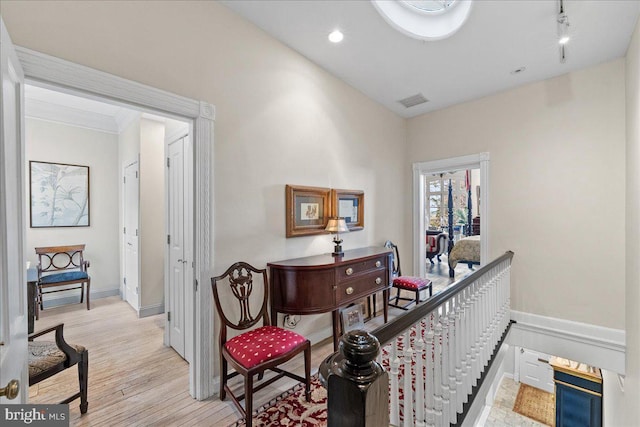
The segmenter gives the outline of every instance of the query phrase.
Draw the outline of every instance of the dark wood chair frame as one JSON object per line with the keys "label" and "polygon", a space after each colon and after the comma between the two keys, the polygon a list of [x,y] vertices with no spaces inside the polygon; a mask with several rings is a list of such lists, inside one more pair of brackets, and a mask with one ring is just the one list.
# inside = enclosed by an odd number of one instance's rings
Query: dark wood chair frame
{"label": "dark wood chair frame", "polygon": [[63,334],[63,328],[64,324],[59,324],[50,328],[28,335],[28,341],[31,342],[36,338],[51,332],[55,331],[55,341],[56,345],[66,356],[65,360],[34,376],[29,378],[29,386],[36,384],[52,376],[77,364],[78,366],[79,392],[71,396],[60,402],[60,404],[66,404],[80,397],[80,411],[82,415],[88,411],[88,403],[87,399],[88,389],[88,350],[84,349],[82,352],[78,352],[65,341]]}
{"label": "dark wood chair frame", "polygon": [[[42,279],[50,274],[73,271],[81,271],[87,273],[91,262],[84,259],[83,253],[85,248],[84,244],[76,245],[44,247],[36,247],[35,251],[38,256],[38,280],[36,284],[36,302],[35,313],[36,319],[39,319],[39,311],[44,309],[43,302],[43,295],[49,293],[60,292],[69,290],[80,289],[80,303],[84,301],[85,286],[86,284],[86,300],[87,310],[90,310],[90,289],[91,279],[88,273],[86,278],[50,283],[42,283]],[[65,287],[62,289],[44,291],[44,289],[59,287]],[[79,284],[79,286],[71,287],[67,287],[67,285]]]}
{"label": "dark wood chair frame", "polygon": [[[292,378],[305,384],[305,399],[310,402],[310,384],[311,346],[309,340],[279,357],[257,365],[249,369],[237,363],[224,347],[227,340],[227,328],[238,330],[248,330],[262,320],[263,326],[270,326],[270,319],[267,308],[269,286],[266,269],[257,269],[245,262],[237,262],[232,265],[221,275],[211,279],[212,288],[217,311],[222,322],[219,339],[220,353],[220,400],[224,400],[228,392],[236,406],[245,418],[247,427],[252,426],[253,398],[254,393],[284,376]],[[233,295],[239,300],[241,311],[240,320],[236,323],[230,320],[224,313],[218,293],[218,283],[226,278],[228,279],[227,284],[232,287]],[[261,274],[263,279],[264,289],[264,297],[259,313],[253,318],[249,301],[252,292],[253,284],[252,273]],[[300,376],[283,370],[277,367],[295,356],[304,351],[305,377]],[[239,374],[244,377],[244,395],[235,396],[227,384],[227,381]],[[263,378],[265,370],[270,370],[278,374],[254,387],[254,376],[258,374],[258,381]],[[228,363],[236,372],[228,373]],[[244,398],[245,409],[239,404]]]}
{"label": "dark wood chair frame", "polygon": [[433,260],[434,256],[437,258],[438,262],[441,262],[441,255],[446,252],[447,248],[448,236],[446,233],[439,231],[435,231],[427,230],[426,235],[436,236],[436,247],[435,251],[431,252],[427,250],[426,253],[426,258],[429,259],[430,263],[434,264]]}
{"label": "dark wood chair frame", "polygon": [[[392,287],[395,288],[397,292],[395,297],[391,295],[389,301],[389,305],[393,307],[399,308],[404,310],[408,310],[408,306],[414,303],[418,304],[425,301],[420,299],[420,295],[421,291],[426,290],[428,291],[428,297],[432,297],[432,283],[422,289],[415,290],[415,298],[411,298],[401,297],[401,291],[414,292],[413,290],[401,289],[392,283]],[[392,249],[393,253],[393,261],[392,278],[394,279],[402,276],[400,264],[400,257],[397,245],[390,241],[385,242],[385,247]],[[399,304],[400,301],[408,301],[408,303],[404,305]]]}

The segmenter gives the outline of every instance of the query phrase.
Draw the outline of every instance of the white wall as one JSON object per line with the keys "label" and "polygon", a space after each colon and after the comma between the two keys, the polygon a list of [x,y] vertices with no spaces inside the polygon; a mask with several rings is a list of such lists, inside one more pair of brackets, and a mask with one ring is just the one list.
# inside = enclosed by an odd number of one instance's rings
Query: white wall
{"label": "white wall", "polygon": [[630,45],[628,49],[626,61],[626,220],[626,316],[625,320],[627,345],[625,396],[626,425],[632,425],[637,424],[640,417],[640,355],[640,264],[640,208],[640,53],[640,25],[637,25]]}
{"label": "white wall", "polygon": [[[59,163],[64,163],[90,166],[90,227],[31,228],[27,226],[26,235],[26,260],[31,262],[32,266],[37,265],[37,258],[34,251],[34,247],[76,244],[86,244],[85,258],[91,262],[89,273],[91,277],[91,292],[94,297],[101,296],[117,295],[119,286],[118,225],[117,207],[118,203],[118,139],[117,135],[37,119],[27,118],[25,124],[26,188],[29,189],[28,162],[32,160]],[[71,291],[47,296],[45,300],[58,299],[70,296],[78,297],[79,291]],[[25,211],[29,215],[29,197],[27,197]],[[28,217],[25,224],[29,224]]]}
{"label": "white wall", "polygon": [[[344,235],[344,249],[383,244],[386,239],[395,239],[405,253],[409,253],[411,242],[405,239],[411,216],[404,207],[411,200],[403,195],[410,192],[405,179],[410,173],[405,157],[405,121],[374,102],[216,2],[132,2],[16,2],[2,0],[2,15],[15,44],[53,55],[185,96],[214,103],[216,108],[213,184],[214,251],[212,275],[221,273],[233,262],[243,260],[262,268],[269,261],[329,252],[332,248],[331,235],[285,239],[284,188],[286,184],[365,190],[365,229]],[[322,315],[321,321],[309,315],[298,325],[297,332],[304,333],[330,327],[330,316]],[[198,54],[204,55],[203,60],[195,60]]]}
{"label": "white wall", "polygon": [[481,234],[489,233],[491,259],[509,249],[514,251],[511,290],[512,309],[547,316],[621,329],[625,327],[624,220],[625,193],[624,76],[624,60],[621,59],[424,115],[408,121],[409,162],[420,162],[483,152],[490,152],[491,219],[490,230],[483,229]]}
{"label": "white wall", "polygon": [[140,238],[141,299],[141,310],[147,310],[153,312],[162,312],[164,308],[162,306],[164,299],[164,252],[166,243],[164,198],[165,194],[164,167],[165,163],[164,146],[165,125],[159,122],[143,118],[140,121]]}

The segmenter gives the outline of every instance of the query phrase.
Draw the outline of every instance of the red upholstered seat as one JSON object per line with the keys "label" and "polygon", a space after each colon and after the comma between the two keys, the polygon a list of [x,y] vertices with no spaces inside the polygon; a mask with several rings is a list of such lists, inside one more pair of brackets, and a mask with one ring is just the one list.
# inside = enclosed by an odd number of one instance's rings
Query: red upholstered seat
{"label": "red upholstered seat", "polygon": [[432,235],[427,235],[426,238],[426,244],[427,248],[426,248],[428,252],[433,252],[437,251],[437,240],[436,236]]}
{"label": "red upholstered seat", "polygon": [[424,278],[408,276],[401,276],[393,279],[393,286],[398,288],[403,289],[414,291],[419,291],[428,288],[431,284],[431,280]]}
{"label": "red upholstered seat", "polygon": [[306,343],[306,338],[292,331],[286,330],[282,328],[271,326],[265,326],[246,332],[231,339],[225,343],[225,347],[231,356],[240,364],[248,369],[267,361],[275,359]]}

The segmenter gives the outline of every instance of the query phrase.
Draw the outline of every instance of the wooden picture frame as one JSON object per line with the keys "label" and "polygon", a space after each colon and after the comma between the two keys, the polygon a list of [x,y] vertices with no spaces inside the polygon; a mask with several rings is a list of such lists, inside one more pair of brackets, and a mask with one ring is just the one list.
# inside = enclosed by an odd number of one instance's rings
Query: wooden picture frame
{"label": "wooden picture frame", "polygon": [[343,217],[350,231],[362,230],[364,227],[364,191],[360,190],[352,190],[334,189],[332,192],[332,217]]}
{"label": "wooden picture frame", "polygon": [[360,303],[356,303],[340,310],[342,326],[343,333],[353,330],[359,329],[364,331],[363,305]]}
{"label": "wooden picture frame", "polygon": [[89,166],[36,161],[29,161],[30,209],[30,228],[59,227],[90,227],[90,170]]}
{"label": "wooden picture frame", "polygon": [[297,186],[286,185],[285,189],[286,209],[286,237],[295,237],[309,235],[322,234],[326,233],[325,230],[331,211],[331,200],[330,196],[331,190],[328,188]]}

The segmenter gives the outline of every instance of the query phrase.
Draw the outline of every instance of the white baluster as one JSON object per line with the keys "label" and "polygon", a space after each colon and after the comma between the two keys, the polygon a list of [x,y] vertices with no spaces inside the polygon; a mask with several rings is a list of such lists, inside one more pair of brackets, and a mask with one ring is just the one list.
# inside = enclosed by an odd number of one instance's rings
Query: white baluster
{"label": "white baluster", "polygon": [[472,294],[471,292],[470,308],[471,328],[471,348],[470,355],[471,359],[470,364],[470,374],[472,386],[477,386],[478,371],[478,361],[477,357],[479,344],[479,326],[478,293],[477,289],[478,285],[477,281],[471,285]]}
{"label": "white baluster", "polygon": [[415,396],[416,404],[415,408],[416,418],[416,427],[425,427],[425,389],[424,382],[425,384],[424,371],[425,367],[424,350],[425,342],[423,338],[423,322],[419,321],[416,326],[415,355],[416,360],[415,371],[416,382],[415,383]]}
{"label": "white baluster", "polygon": [[412,386],[412,367],[413,351],[410,340],[410,328],[404,333],[404,369],[403,398],[403,404],[404,412],[403,423],[404,427],[410,427],[414,425],[413,414],[413,402],[414,400]]}
{"label": "white baluster", "polygon": [[[434,390],[434,336],[433,327],[430,320],[429,322],[428,320],[427,327],[425,354],[426,358],[425,393],[426,415],[426,425],[430,427],[435,426],[435,413]],[[430,319],[432,318],[433,314],[431,314]]]}
{"label": "white baluster", "polygon": [[465,359],[466,382],[465,385],[467,398],[466,396],[465,401],[466,403],[468,400],[468,395],[470,395],[472,391],[473,383],[472,360],[471,358],[473,341],[473,330],[472,325],[473,321],[472,316],[472,284],[467,288],[467,292],[465,300],[465,336],[466,340]]}
{"label": "white baluster", "polygon": [[450,421],[454,425],[457,421],[457,397],[456,374],[456,362],[457,358],[456,351],[456,337],[457,333],[455,311],[458,303],[454,304],[457,300],[454,296],[449,302],[449,355],[448,360],[449,364],[448,368],[449,380],[448,378],[449,386],[449,391],[450,409],[449,413]]}
{"label": "white baluster", "polygon": [[435,312],[434,325],[434,399],[435,413],[436,427],[443,427],[443,418],[442,407],[443,403],[442,398],[442,365],[441,358],[442,336],[442,327],[440,323],[440,317],[437,309]]}
{"label": "white baluster", "polygon": [[489,344],[489,339],[488,335],[489,331],[488,320],[488,297],[487,293],[488,289],[488,278],[486,275],[480,279],[481,286],[480,291],[480,313],[481,319],[480,323],[481,327],[481,335],[479,353],[478,357],[479,361],[479,373],[483,372],[484,368],[487,364],[487,359],[486,355]]}
{"label": "white baluster", "polygon": [[392,346],[392,353],[390,359],[390,425],[399,426],[399,381],[398,383],[399,367],[401,362],[398,356],[397,345],[397,340],[394,340]]}
{"label": "white baluster", "polygon": [[455,364],[455,375],[457,398],[456,413],[462,413],[463,409],[463,405],[466,400],[464,390],[463,368],[462,365],[464,354],[463,344],[464,332],[462,321],[463,321],[462,317],[463,313],[462,308],[462,292],[456,296],[455,322],[456,328],[456,335],[455,339],[456,343],[455,353],[456,351]]}
{"label": "white baluster", "polygon": [[450,358],[449,349],[449,323],[447,310],[448,304],[446,302],[441,305],[442,311],[440,318],[440,323],[442,327],[441,337],[442,341],[441,350],[441,376],[442,398],[442,409],[443,425],[448,426],[450,423],[450,401],[449,378],[449,356]]}

